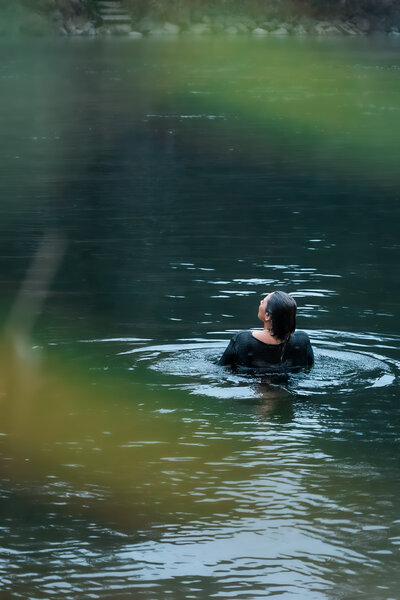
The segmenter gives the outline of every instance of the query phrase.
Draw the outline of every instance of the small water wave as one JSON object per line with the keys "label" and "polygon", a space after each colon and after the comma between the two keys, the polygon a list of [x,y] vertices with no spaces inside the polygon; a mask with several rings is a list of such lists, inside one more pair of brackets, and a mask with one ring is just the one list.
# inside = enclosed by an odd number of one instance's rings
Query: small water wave
{"label": "small water wave", "polygon": [[234,373],[217,363],[228,341],[198,339],[180,340],[180,343],[137,347],[118,354],[132,356],[132,369],[140,363],[146,365],[148,369],[169,377],[169,381],[163,380],[163,385],[175,389],[183,389],[192,394],[231,399],[256,398],[262,396],[267,388],[278,384],[291,394],[300,396],[323,395],[330,393],[346,394],[368,388],[380,388],[394,385],[400,372],[400,363],[382,352],[382,350],[396,348],[397,339],[377,337],[372,334],[358,335],[327,330],[309,332],[314,346],[315,364],[311,370],[290,374],[287,380],[283,383],[267,377],[251,377]]}

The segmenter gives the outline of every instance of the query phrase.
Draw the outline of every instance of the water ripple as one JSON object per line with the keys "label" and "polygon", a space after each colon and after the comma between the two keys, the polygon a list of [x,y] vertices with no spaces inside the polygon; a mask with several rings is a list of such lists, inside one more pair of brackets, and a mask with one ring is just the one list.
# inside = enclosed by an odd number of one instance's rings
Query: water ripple
{"label": "water ripple", "polygon": [[[313,343],[315,355],[315,365],[311,371],[292,374],[284,388],[291,394],[302,396],[324,395],[328,393],[347,394],[364,389],[386,387],[396,384],[400,370],[400,362],[381,352],[386,349],[395,349],[398,345],[396,337],[379,337],[371,333],[361,334],[325,330],[321,331],[309,331]],[[138,363],[145,363],[149,369],[170,377],[171,381],[163,381],[163,385],[167,385],[172,389],[183,389],[192,394],[229,399],[261,398],[268,386],[268,381],[235,374],[216,364],[228,341],[195,339],[173,344],[142,346],[120,352],[119,355],[131,355],[133,359],[131,367]]]}

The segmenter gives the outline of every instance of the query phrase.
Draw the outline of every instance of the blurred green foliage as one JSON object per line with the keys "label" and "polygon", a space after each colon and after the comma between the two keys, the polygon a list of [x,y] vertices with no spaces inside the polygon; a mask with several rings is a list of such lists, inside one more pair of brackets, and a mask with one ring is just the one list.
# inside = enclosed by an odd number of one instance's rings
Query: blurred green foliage
{"label": "blurred green foliage", "polygon": [[0,4],[0,37],[14,37],[15,35],[22,34],[33,36],[41,36],[53,34],[57,31],[54,21],[54,15],[57,13],[65,18],[82,15],[88,18],[95,18],[96,12],[96,4],[95,0],[80,0],[76,1],[70,0],[3,0]]}
{"label": "blurred green foliage", "polygon": [[7,37],[22,33],[36,36],[40,36],[52,33],[52,26],[47,14],[51,8],[52,3],[48,0],[38,0],[34,3],[31,1],[25,0],[10,1],[12,0],[3,0],[0,9],[0,35]]}
{"label": "blurred green foliage", "polygon": [[200,18],[204,15],[223,14],[245,14],[251,17],[262,15],[266,18],[284,18],[288,19],[292,17],[306,15],[322,18],[332,16],[347,18],[362,13],[369,13],[373,15],[388,15],[398,7],[398,2],[394,0],[239,0],[125,0],[124,4],[131,10],[134,15],[140,17],[146,14],[150,13],[163,18]]}

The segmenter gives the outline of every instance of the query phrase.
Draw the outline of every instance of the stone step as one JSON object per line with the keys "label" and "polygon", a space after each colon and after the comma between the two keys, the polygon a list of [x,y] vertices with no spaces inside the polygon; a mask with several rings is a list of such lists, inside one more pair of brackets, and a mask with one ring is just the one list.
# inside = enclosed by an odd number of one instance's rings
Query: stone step
{"label": "stone step", "polygon": [[104,6],[98,6],[98,10],[100,13],[111,12],[127,12],[125,9],[120,6],[108,6],[102,7]]}
{"label": "stone step", "polygon": [[131,19],[131,17],[129,13],[120,11],[121,12],[100,12],[100,15],[104,18],[108,18],[108,17],[112,18],[117,17],[123,17]]}
{"label": "stone step", "polygon": [[100,14],[101,18],[105,23],[124,22],[131,22],[131,18],[130,15],[124,14]]}
{"label": "stone step", "polygon": [[97,0],[96,4],[104,27],[109,34],[130,34],[131,30],[131,16],[125,8],[124,9],[119,0]]}
{"label": "stone step", "polygon": [[97,1],[97,5],[99,9],[110,8],[115,8],[122,9],[122,4],[118,1],[103,0],[99,0]]}
{"label": "stone step", "polygon": [[100,11],[101,14],[129,14],[126,10],[118,8],[101,8]]}

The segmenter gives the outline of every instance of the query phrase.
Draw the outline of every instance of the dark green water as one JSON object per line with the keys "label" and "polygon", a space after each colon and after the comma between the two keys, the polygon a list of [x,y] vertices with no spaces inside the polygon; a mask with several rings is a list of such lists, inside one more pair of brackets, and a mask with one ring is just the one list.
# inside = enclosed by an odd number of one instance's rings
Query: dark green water
{"label": "dark green water", "polygon": [[[27,313],[41,295],[51,256],[58,265],[29,337],[34,357],[13,359],[5,338],[0,381],[0,439],[1,517],[0,586],[6,598],[109,599],[213,598],[352,599],[391,600],[399,597],[399,323],[400,45],[394,40],[186,40],[63,40],[2,47],[0,74],[1,174],[0,262],[1,312],[4,323],[41,243],[43,258],[37,261],[16,330],[30,322]],[[307,330],[315,347],[316,367],[279,387],[233,375],[214,363],[234,331],[255,327],[259,298],[275,288],[293,293],[299,305],[298,327]]]}

